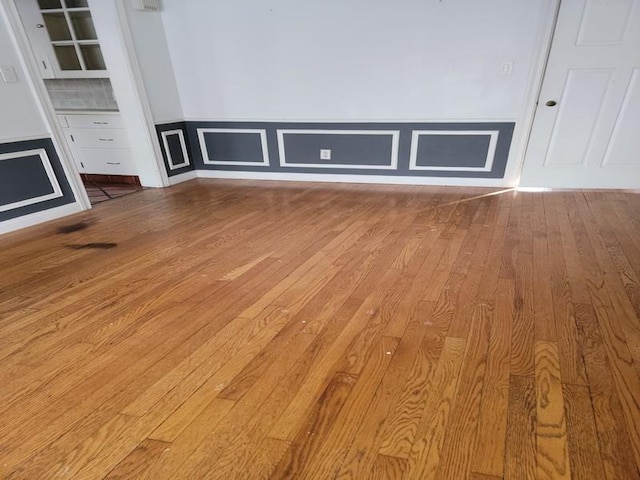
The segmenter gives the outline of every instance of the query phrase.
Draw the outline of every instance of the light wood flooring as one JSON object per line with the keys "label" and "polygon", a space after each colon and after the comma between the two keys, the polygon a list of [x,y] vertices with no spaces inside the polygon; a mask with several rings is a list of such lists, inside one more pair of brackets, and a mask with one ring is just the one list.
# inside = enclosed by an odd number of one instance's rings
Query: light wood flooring
{"label": "light wood flooring", "polygon": [[607,191],[525,193],[492,189],[194,180],[169,189],[144,191],[101,204],[90,212],[0,237],[0,479],[464,479],[483,480],[540,478],[633,480],[640,477],[640,194]]}

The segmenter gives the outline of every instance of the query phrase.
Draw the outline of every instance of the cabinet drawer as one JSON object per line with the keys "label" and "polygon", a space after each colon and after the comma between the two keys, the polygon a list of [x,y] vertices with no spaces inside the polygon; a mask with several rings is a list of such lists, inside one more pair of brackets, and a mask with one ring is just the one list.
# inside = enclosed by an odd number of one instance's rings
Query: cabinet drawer
{"label": "cabinet drawer", "polygon": [[129,144],[125,129],[101,129],[75,128],[70,131],[73,137],[73,142],[80,148],[99,148],[111,149],[128,148]]}
{"label": "cabinet drawer", "polygon": [[133,158],[132,152],[127,149],[114,149],[112,150],[106,149],[81,148],[77,150],[79,163],[81,162],[80,168],[82,173],[94,174],[117,175],[138,175]]}
{"label": "cabinet drawer", "polygon": [[124,128],[124,124],[120,115],[91,115],[79,114],[77,115],[64,115],[64,116],[69,127],[74,128],[103,128],[108,129],[115,128],[119,129]]}

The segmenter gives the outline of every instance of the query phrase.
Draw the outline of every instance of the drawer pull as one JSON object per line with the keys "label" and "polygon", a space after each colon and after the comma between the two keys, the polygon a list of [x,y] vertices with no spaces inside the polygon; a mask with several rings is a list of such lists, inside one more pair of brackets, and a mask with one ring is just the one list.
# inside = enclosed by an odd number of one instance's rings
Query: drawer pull
{"label": "drawer pull", "polygon": [[106,162],[106,164],[111,165],[119,165],[122,163],[120,162]]}
{"label": "drawer pull", "polygon": [[111,142],[115,139],[111,138],[99,138],[99,141],[107,142]]}

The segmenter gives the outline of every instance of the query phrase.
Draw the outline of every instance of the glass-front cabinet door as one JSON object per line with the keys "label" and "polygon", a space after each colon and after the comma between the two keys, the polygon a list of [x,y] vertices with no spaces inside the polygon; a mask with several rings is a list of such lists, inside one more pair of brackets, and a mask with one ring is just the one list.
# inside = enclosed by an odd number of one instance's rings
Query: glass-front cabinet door
{"label": "glass-front cabinet door", "polygon": [[43,78],[67,78],[108,77],[104,60],[87,0],[18,0],[19,11],[36,55]]}

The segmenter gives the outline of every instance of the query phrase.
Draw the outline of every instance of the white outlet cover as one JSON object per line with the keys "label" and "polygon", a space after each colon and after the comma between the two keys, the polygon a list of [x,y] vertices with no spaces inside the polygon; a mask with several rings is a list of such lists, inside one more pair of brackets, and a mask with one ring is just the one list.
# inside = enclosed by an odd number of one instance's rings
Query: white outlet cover
{"label": "white outlet cover", "polygon": [[14,67],[10,66],[0,66],[0,75],[5,83],[17,83],[18,81],[17,75],[15,70]]}
{"label": "white outlet cover", "polygon": [[505,62],[500,65],[500,74],[503,75],[511,75],[513,70],[513,62]]}
{"label": "white outlet cover", "polygon": [[320,159],[323,160],[331,160],[331,149],[321,149],[320,152]]}

